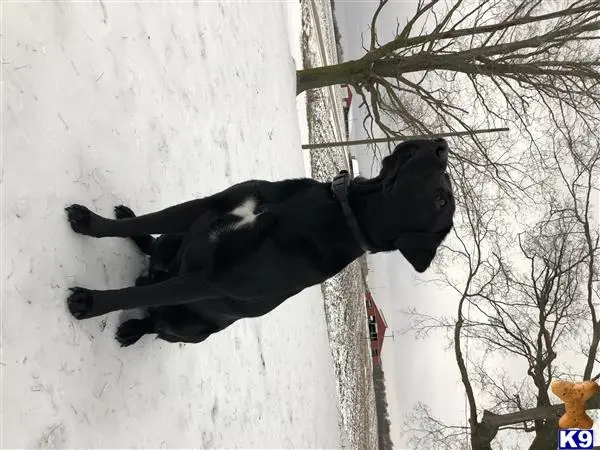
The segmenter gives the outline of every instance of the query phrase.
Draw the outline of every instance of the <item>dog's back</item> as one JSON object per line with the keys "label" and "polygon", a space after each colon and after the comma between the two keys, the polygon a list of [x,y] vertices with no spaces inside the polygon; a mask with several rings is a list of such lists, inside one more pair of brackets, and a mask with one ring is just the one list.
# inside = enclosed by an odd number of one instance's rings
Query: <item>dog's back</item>
{"label": "dog's back", "polygon": [[[189,273],[201,270],[209,272],[211,281],[229,286],[236,285],[248,286],[252,278],[263,279],[256,271],[270,271],[275,284],[280,276],[285,279],[294,278],[315,284],[336,273],[360,254],[360,249],[353,245],[353,237],[345,225],[344,217],[338,202],[331,194],[330,185],[312,180],[298,180],[303,186],[283,197],[275,182],[264,185],[260,182],[246,185],[246,196],[240,196],[238,204],[221,214],[211,216],[209,221],[204,216],[185,237],[179,253],[180,262],[179,273]],[[231,277],[244,277],[234,282]]]}

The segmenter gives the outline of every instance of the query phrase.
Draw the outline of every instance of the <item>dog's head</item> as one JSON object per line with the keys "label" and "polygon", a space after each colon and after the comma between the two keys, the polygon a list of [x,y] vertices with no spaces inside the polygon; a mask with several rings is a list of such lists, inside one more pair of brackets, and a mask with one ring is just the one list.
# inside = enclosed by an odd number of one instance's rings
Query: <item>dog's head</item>
{"label": "dog's head", "polygon": [[449,176],[446,172],[449,150],[447,142],[443,139],[415,140],[406,141],[398,145],[391,154],[383,159],[381,172],[376,178],[381,196],[378,207],[381,212],[377,217],[375,245],[385,251],[399,250],[418,272],[423,272],[429,267],[440,245],[453,226],[453,218],[455,210],[455,202]]}

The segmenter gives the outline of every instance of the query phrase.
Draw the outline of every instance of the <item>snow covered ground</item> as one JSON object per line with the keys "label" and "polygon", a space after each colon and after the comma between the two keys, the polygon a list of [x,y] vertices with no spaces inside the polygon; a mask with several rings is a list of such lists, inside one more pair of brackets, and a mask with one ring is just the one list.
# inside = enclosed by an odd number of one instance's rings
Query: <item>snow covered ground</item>
{"label": "snow covered ground", "polygon": [[[359,262],[354,262],[341,272],[322,284],[329,337],[335,367],[344,443],[355,449],[371,449],[378,447],[376,411],[372,371],[372,364],[366,326],[365,291]],[[302,4],[303,18],[303,44],[305,65],[312,67],[337,62],[333,29],[333,18],[329,2],[316,2],[312,0],[304,0]],[[326,88],[308,92],[309,101],[307,106],[310,142],[317,143],[345,140],[341,100],[335,89]],[[311,156],[312,177],[322,181],[331,180],[340,170],[348,168],[349,160],[346,147],[313,150]]]}
{"label": "snow covered ground", "polygon": [[295,100],[294,60],[300,65],[300,13],[298,3],[144,3],[99,1],[86,3],[6,3],[2,5],[2,219],[1,448],[255,447],[338,448],[340,441],[338,401],[320,288],[307,289],[264,318],[241,321],[200,345],[172,345],[148,337],[132,348],[120,349],[113,338],[119,314],[77,323],[67,314],[64,303],[68,287],[115,288],[131,284],[142,268],[142,259],[130,243],[120,239],[92,239],[75,235],[65,223],[64,206],[79,201],[104,214],[111,214],[113,205],[125,203],[141,214],[216,191],[253,176],[272,180],[305,175],[306,169],[300,146],[307,129],[297,110],[303,99]]}

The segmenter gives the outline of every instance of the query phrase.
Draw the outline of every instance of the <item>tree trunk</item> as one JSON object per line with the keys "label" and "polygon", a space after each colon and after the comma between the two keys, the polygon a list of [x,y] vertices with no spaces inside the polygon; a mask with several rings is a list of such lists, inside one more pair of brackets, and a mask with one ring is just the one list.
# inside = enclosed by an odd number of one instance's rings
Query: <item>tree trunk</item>
{"label": "tree trunk", "polygon": [[333,85],[346,84],[352,84],[361,81],[365,79],[370,64],[362,60],[353,60],[334,65],[314,68],[309,68],[297,71],[297,95],[309,89],[321,88]]}
{"label": "tree trunk", "polygon": [[[491,450],[491,443],[500,428],[507,426],[520,424],[526,421],[533,421],[537,419],[547,419],[546,428],[543,433],[537,433],[529,450],[544,450],[557,448],[557,441],[558,419],[565,412],[564,403],[555,405],[538,407],[512,413],[502,414],[495,414],[486,410],[483,415],[481,422],[472,430],[471,437],[471,441],[473,450]],[[600,409],[600,394],[597,394],[587,402],[587,409]]]}
{"label": "tree trunk", "polygon": [[[367,81],[375,75],[385,78],[395,78],[403,74],[428,69],[438,69],[451,70],[461,67],[460,61],[448,58],[435,58],[430,55],[415,55],[410,57],[385,60],[370,60],[365,57],[333,65],[300,70],[296,71],[297,79],[297,94],[309,89],[314,89],[341,84],[354,84]],[[467,70],[463,68],[463,72],[471,72],[475,69]]]}
{"label": "tree trunk", "polygon": [[536,435],[533,441],[528,450],[540,450],[557,449],[559,444],[558,439],[558,419],[554,419],[552,420],[548,420],[542,428],[542,429],[536,431]]}
{"label": "tree trunk", "polygon": [[[321,88],[333,85],[344,84],[350,85],[370,80],[375,75],[380,77],[393,79],[407,73],[429,70],[445,70],[455,72],[460,72],[477,75],[492,75],[499,71],[508,71],[515,70],[513,66],[496,64],[493,68],[487,67],[491,64],[475,64],[470,59],[448,55],[440,56],[428,54],[419,54],[410,56],[379,60],[368,59],[369,53],[365,57],[333,65],[313,68],[309,68],[297,71],[297,95],[306,90]],[[526,66],[518,70],[530,70]],[[506,70],[505,66],[511,68]]]}
{"label": "tree trunk", "polygon": [[481,422],[474,427],[471,432],[471,444],[472,450],[492,450],[491,443],[495,437],[498,431],[497,427],[487,425],[485,422]]}
{"label": "tree trunk", "polygon": [[[310,68],[297,71],[297,94],[309,89],[315,89],[340,84],[353,84],[373,80],[375,76],[383,78],[396,79],[404,74],[423,71],[444,71],[462,73],[472,76],[507,76],[513,79],[516,74],[532,76],[552,76],[557,77],[569,75],[564,67],[545,66],[522,63],[501,63],[492,61],[482,62],[475,62],[473,55],[465,53],[446,55],[421,54],[380,60],[370,60],[368,54],[363,58],[329,66]],[[597,81],[599,77],[594,77]]]}
{"label": "tree trunk", "polygon": [[[600,321],[594,323],[594,328],[591,341],[589,357],[588,357],[584,371],[584,380],[590,379],[592,377],[592,373],[595,363],[595,359],[593,355],[597,354],[597,352],[600,346]],[[590,276],[590,283],[592,280]]]}
{"label": "tree trunk", "polygon": [[[558,419],[565,412],[564,404],[555,404],[557,405],[538,407],[512,413],[498,415],[485,411],[482,419],[482,423],[486,423],[491,426],[499,427],[513,425],[521,423],[525,421],[531,421],[542,418],[549,419],[554,418]],[[587,409],[600,409],[600,395],[597,394],[587,402]]]}

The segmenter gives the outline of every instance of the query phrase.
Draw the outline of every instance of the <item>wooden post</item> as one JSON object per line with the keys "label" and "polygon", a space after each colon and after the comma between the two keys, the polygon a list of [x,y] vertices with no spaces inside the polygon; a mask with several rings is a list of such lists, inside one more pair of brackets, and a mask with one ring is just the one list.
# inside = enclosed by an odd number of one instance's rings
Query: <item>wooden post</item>
{"label": "wooden post", "polygon": [[509,128],[494,128],[490,129],[476,130],[471,131],[453,132],[437,133],[429,135],[418,135],[398,136],[387,138],[380,138],[356,140],[352,141],[334,142],[302,145],[302,149],[314,149],[336,147],[349,146],[365,144],[381,143],[399,141],[413,139],[425,139],[441,137],[455,137],[489,133],[509,131]]}

